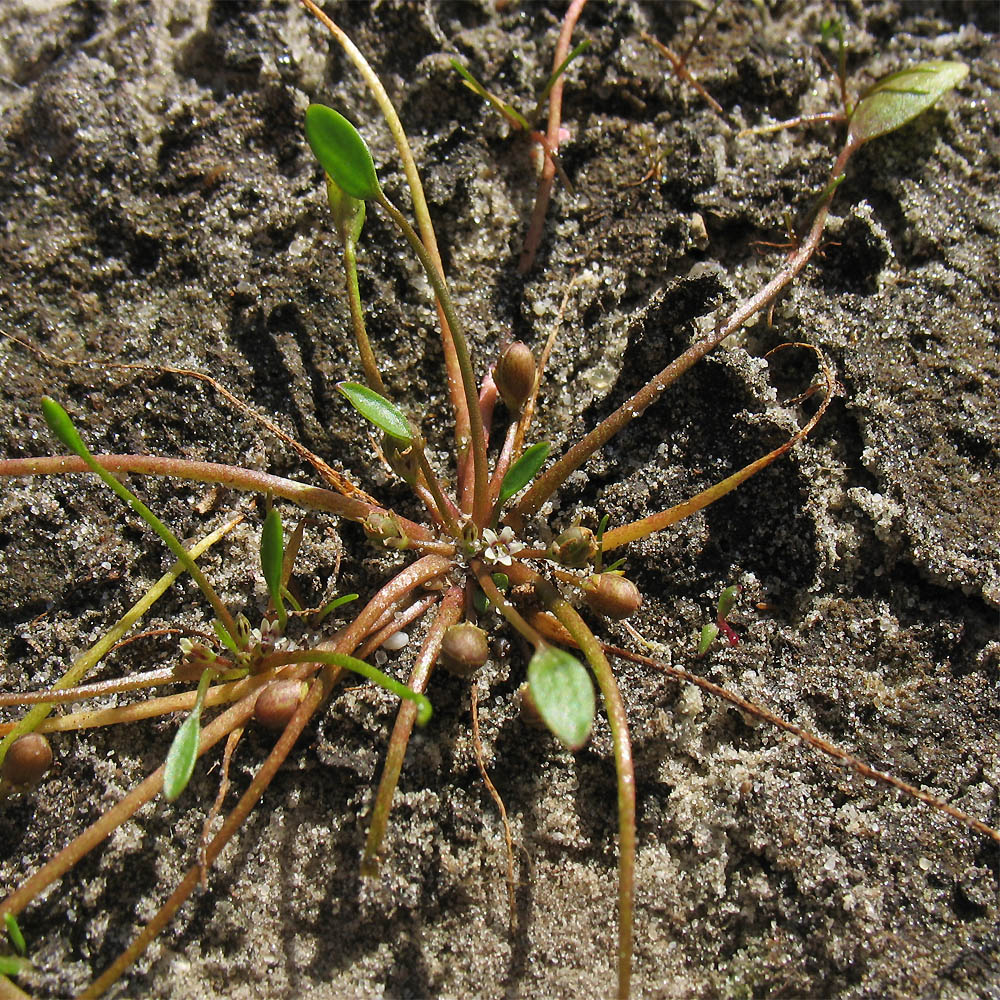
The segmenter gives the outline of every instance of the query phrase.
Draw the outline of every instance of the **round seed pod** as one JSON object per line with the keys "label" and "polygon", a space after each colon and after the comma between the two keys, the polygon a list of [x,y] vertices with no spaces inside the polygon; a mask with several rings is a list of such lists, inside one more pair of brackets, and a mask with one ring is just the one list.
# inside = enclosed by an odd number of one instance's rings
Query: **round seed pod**
{"label": "round seed pod", "polygon": [[522,341],[515,341],[509,345],[503,353],[495,369],[494,378],[501,397],[511,413],[519,413],[529,398],[533,388],[536,374],[536,363],[530,348]]}
{"label": "round seed pod", "polygon": [[548,557],[565,566],[577,568],[587,565],[596,556],[598,549],[596,538],[593,531],[587,528],[577,525],[561,533],[549,546]]}
{"label": "round seed pod", "polygon": [[485,631],[469,622],[462,622],[448,628],[444,635],[441,648],[441,663],[451,672],[463,678],[469,678],[485,663],[489,655],[489,645]]}
{"label": "round seed pod", "polygon": [[53,758],[51,747],[46,737],[37,733],[29,733],[20,737],[11,744],[3,763],[1,776],[15,786],[32,785],[38,782],[51,766]]}
{"label": "round seed pod", "polygon": [[257,722],[266,728],[277,730],[283,729],[291,719],[308,690],[308,685],[302,681],[286,680],[272,683],[262,690],[256,701],[254,709],[254,717]]}
{"label": "round seed pod", "polygon": [[582,585],[585,601],[593,610],[614,620],[621,620],[629,617],[638,611],[642,604],[642,596],[636,585],[625,577],[615,573],[592,574]]}

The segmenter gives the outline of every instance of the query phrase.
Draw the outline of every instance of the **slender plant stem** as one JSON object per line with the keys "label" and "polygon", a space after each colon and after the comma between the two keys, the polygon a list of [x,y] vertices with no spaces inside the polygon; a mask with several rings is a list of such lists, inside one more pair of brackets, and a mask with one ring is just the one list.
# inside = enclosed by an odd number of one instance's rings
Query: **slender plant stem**
{"label": "slender plant stem", "polygon": [[45,703],[60,704],[71,703],[108,694],[125,692],[175,683],[181,680],[171,666],[154,670],[96,682],[89,684],[63,688],[55,687],[37,691],[19,693],[15,692],[0,694],[0,707]]}
{"label": "slender plant stem", "polygon": [[[384,508],[352,497],[345,497],[329,490],[261,472],[224,464],[140,455],[96,455],[97,461],[110,472],[159,476],[219,485],[238,490],[280,497],[308,509],[327,512],[362,524],[371,514],[388,514]],[[0,459],[0,477],[22,477],[38,475],[60,475],[90,471],[80,458],[73,456],[55,456],[38,458]],[[427,526],[396,516],[408,538],[422,542],[434,542],[433,536]]]}
{"label": "slender plant stem", "polygon": [[366,659],[373,652],[383,645],[388,638],[418,619],[432,606],[440,600],[440,596],[436,594],[430,594],[416,601],[403,611],[394,612],[388,616],[388,620],[376,631],[371,634],[356,652],[359,659]]}
{"label": "slender plant stem", "polygon": [[[556,173],[556,165],[552,155],[558,152],[564,77],[560,75],[549,93],[549,110],[543,166],[529,227],[517,270],[524,275],[533,265],[539,246]],[[557,70],[568,55],[573,30],[587,0],[571,0],[563,20],[553,60],[553,71]]]}
{"label": "slender plant stem", "polygon": [[485,437],[473,367],[463,326],[455,309],[446,282],[437,269],[431,256],[406,218],[383,193],[377,200],[400,230],[418,258],[432,287],[450,328],[460,371],[469,416],[473,455],[474,484],[473,501],[473,514],[477,524],[482,527],[488,511],[488,477]]}
{"label": "slender plant stem", "polygon": [[376,359],[367,334],[358,280],[356,253],[352,242],[342,233],[343,245],[343,258],[346,288],[355,338],[366,380],[370,388],[383,396],[387,394]]}
{"label": "slender plant stem", "polygon": [[[843,766],[848,767],[864,777],[893,788],[947,815],[957,822],[982,834],[995,842],[1000,843],[1000,832],[945,801],[888,773],[877,770],[847,751],[784,719],[768,709],[698,675],[633,651],[607,644],[600,643],[604,651],[617,657],[653,667],[675,680],[691,684],[732,705],[748,715],[788,733]],[[533,624],[549,638],[556,642],[576,644],[572,636],[548,615],[537,613],[531,616]]]}
{"label": "slender plant stem", "polygon": [[613,743],[618,786],[619,870],[619,930],[617,958],[619,999],[629,996],[633,945],[633,922],[636,837],[636,797],[634,768],[625,707],[614,674],[600,643],[577,612],[547,581],[538,580],[535,589],[542,601],[571,635],[593,670],[603,697]]}
{"label": "slender plant stem", "polygon": [[[498,589],[491,576],[477,559],[470,565],[480,587],[486,595],[490,602],[494,604],[503,616],[527,641],[537,648],[545,642],[540,635]],[[515,563],[510,567],[504,567],[505,571],[523,568],[519,563]],[[527,568],[523,567],[526,578],[535,579],[534,575]]]}
{"label": "slender plant stem", "polygon": [[727,321],[711,335],[696,343],[669,364],[626,402],[570,449],[538,479],[505,518],[516,527],[522,526],[524,518],[537,512],[547,499],[563,484],[570,474],[579,468],[597,451],[654,403],[673,382],[774,299],[804,268],[820,243],[830,204],[848,161],[860,144],[849,142],[842,150],[835,163],[806,240],[789,259],[785,266],[765,287],[739,304]]}
{"label": "slender plant stem", "polygon": [[[492,371],[487,371],[482,380],[479,393],[479,411],[484,430],[484,445],[488,448],[491,432],[494,411],[498,393]],[[471,474],[472,452],[469,450],[460,466],[458,481],[459,498],[461,509],[467,512],[472,510],[474,483]]]}
{"label": "slender plant stem", "polygon": [[[496,506],[504,477],[510,467],[511,461],[515,457],[514,450],[516,434],[519,424],[515,421],[509,425],[507,433],[495,464],[489,487],[489,493],[491,502]],[[491,524],[496,517],[498,509],[494,506],[490,519]]]}
{"label": "slender plant stem", "polygon": [[[387,827],[392,801],[398,782],[407,746],[416,718],[416,706],[409,701],[400,705],[387,749],[386,758],[375,799],[361,865],[362,874],[368,876],[377,875],[378,855]],[[410,689],[421,693],[425,691],[440,650],[445,631],[461,618],[464,596],[462,587],[453,587],[448,590],[426,635],[413,667],[408,683]]]}
{"label": "slender plant stem", "polygon": [[[409,187],[413,209],[422,241],[434,264],[435,272],[443,278],[444,272],[433,226],[418,171],[402,124],[384,87],[364,56],[342,29],[312,0],[301,0],[304,6],[323,24],[339,43],[362,77],[376,100],[395,142]],[[463,392],[461,371],[453,340],[453,331],[439,299],[438,308],[449,391],[455,415],[455,437],[460,468],[469,443],[470,421],[467,393]]]}
{"label": "slender plant stem", "polygon": [[335,667],[339,670],[348,670],[366,678],[376,685],[406,701],[414,703],[419,721],[423,724],[430,718],[431,706],[425,696],[404,685],[363,661],[352,656],[337,652],[314,649],[292,650],[275,654],[274,659],[275,664],[310,663],[318,662]]}
{"label": "slender plant stem", "polygon": [[[54,686],[58,689],[73,687],[85,676],[146,613],[161,596],[168,590],[184,571],[184,566],[178,561],[154,584],[98,642],[74,660],[72,665]],[[0,763],[11,743],[25,733],[33,731],[51,714],[51,705],[38,705],[27,713],[24,718],[15,724],[0,743]],[[243,517],[237,517],[207,536],[190,549],[191,557],[198,558],[241,521]]]}
{"label": "slender plant stem", "polygon": [[54,400],[43,396],[40,402],[51,431],[84,462],[88,469],[134,513],[139,516],[183,565],[212,607],[216,616],[218,629],[228,635],[231,646],[237,633],[235,621],[227,607],[190,554],[169,527],[117,478],[98,462],[73,424],[65,410]]}
{"label": "slender plant stem", "polygon": [[[72,868],[89,852],[132,816],[140,808],[155,797],[162,787],[164,766],[160,766],[126,796],[108,810],[0,904],[0,918],[9,913],[16,916],[45,889]],[[199,758],[232,730],[246,721],[252,713],[256,697],[256,690],[202,728],[198,753]]]}
{"label": "slender plant stem", "polygon": [[451,560],[442,556],[431,554],[422,557],[404,569],[380,588],[356,618],[339,633],[336,649],[340,653],[352,654],[377,625],[385,611],[392,608],[418,587],[447,573],[452,565]]}
{"label": "slender plant stem", "polygon": [[452,536],[456,539],[462,536],[454,515],[454,505],[445,495],[438,479],[426,456],[423,440],[414,441],[414,446],[417,450],[420,467],[429,490],[435,507],[443,520],[444,525]]}
{"label": "slender plant stem", "polygon": [[130,946],[112,964],[109,968],[80,995],[81,1000],[101,997],[135,961],[162,930],[202,879],[205,869],[212,864],[258,802],[309,720],[332,690],[340,675],[339,668],[328,666],[311,686],[272,750],[255,775],[249,787],[224,822],[219,832],[204,849],[198,862],[190,868],[185,877],[153,918],[143,929]]}
{"label": "slender plant stem", "polygon": [[[112,725],[120,725],[184,711],[190,711],[196,702],[196,691],[190,690],[170,695],[144,699],[130,704],[101,709],[82,710],[46,719],[38,724],[35,731],[43,733],[75,731]],[[206,707],[235,701],[273,679],[273,675],[261,673],[239,681],[217,684],[209,689],[205,701]],[[7,732],[8,724],[0,724],[0,733]]]}
{"label": "slender plant stem", "polygon": [[[706,507],[730,492],[788,452],[808,435],[822,417],[832,400],[835,387],[832,373],[823,361],[827,385],[827,392],[822,404],[806,424],[784,443],[725,479],[700,492],[690,499],[666,510],[605,532],[602,543],[602,552],[609,552],[630,542],[646,537],[675,523]],[[801,345],[816,350],[809,345]]]}
{"label": "slender plant stem", "polygon": [[512,833],[504,801],[490,777],[486,767],[479,729],[478,696],[478,686],[473,682],[470,692],[470,702],[472,726],[472,740],[476,760],[483,782],[497,807],[503,825],[506,855],[506,880],[509,910],[509,927],[511,934],[516,933],[518,921]]}

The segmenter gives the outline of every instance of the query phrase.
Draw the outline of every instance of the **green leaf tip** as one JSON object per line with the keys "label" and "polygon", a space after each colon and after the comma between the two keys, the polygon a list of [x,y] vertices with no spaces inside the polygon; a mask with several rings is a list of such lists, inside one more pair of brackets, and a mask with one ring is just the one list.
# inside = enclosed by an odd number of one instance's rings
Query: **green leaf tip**
{"label": "green leaf tip", "polygon": [[898,129],[930,107],[940,96],[963,80],[970,70],[965,63],[954,61],[927,61],[894,73],[878,81],[861,97],[850,119],[849,130],[849,142],[859,144]]}
{"label": "green leaf tip", "polygon": [[720,631],[718,625],[714,624],[706,624],[701,631],[699,642],[696,653],[696,656],[700,658],[705,656],[717,637]]}
{"label": "green leaf tip", "polygon": [[55,399],[44,395],[41,399],[41,407],[43,415],[50,430],[60,441],[64,445],[80,457],[85,457],[89,452],[81,437],[64,408]]}
{"label": "green leaf tip", "polygon": [[321,104],[311,104],[306,111],[305,122],[306,136],[311,148],[325,171],[341,190],[353,198],[361,200],[378,199],[381,193],[373,159],[366,143],[355,127],[342,115],[333,109]]}
{"label": "green leaf tip", "polygon": [[6,913],[4,916],[5,925],[9,940],[17,953],[23,956],[26,952],[27,948],[25,939],[16,919],[12,913]]}
{"label": "green leaf tip", "polygon": [[368,387],[356,382],[342,382],[337,384],[337,388],[360,414],[393,439],[403,444],[411,444],[413,435],[408,421],[402,411],[387,399]]}
{"label": "green leaf tip", "polygon": [[163,787],[163,795],[169,803],[175,801],[185,789],[191,778],[196,760],[200,733],[200,711],[192,711],[179,728],[169,749],[164,768]]}
{"label": "green leaf tip", "polygon": [[197,759],[200,742],[200,719],[208,689],[215,672],[210,668],[203,671],[198,686],[195,704],[175,735],[165,761],[162,792],[168,802],[174,802],[188,785]]}
{"label": "green leaf tip", "polygon": [[430,701],[422,694],[418,694],[414,700],[417,708],[417,713],[416,722],[418,726],[423,727],[429,722],[432,716],[432,706]]}
{"label": "green leaf tip", "polygon": [[287,621],[287,615],[282,595],[284,550],[283,528],[279,512],[273,506],[267,513],[261,532],[260,547],[260,557],[262,570],[271,600],[278,615],[279,625],[283,632]]}
{"label": "green leaf tip", "polygon": [[735,584],[727,587],[723,590],[717,604],[717,616],[720,621],[726,619],[736,602],[742,589],[741,585]]}
{"label": "green leaf tip", "polygon": [[593,724],[596,705],[593,684],[587,671],[579,661],[569,653],[557,647],[542,645],[536,651],[529,664],[528,671],[529,690],[536,709],[550,731],[570,750],[577,750],[588,740]]}
{"label": "green leaf tip", "polygon": [[550,443],[544,441],[537,443],[526,449],[513,465],[508,470],[502,482],[498,500],[501,505],[529,484],[535,477],[544,463],[550,450]]}
{"label": "green leaf tip", "polygon": [[268,511],[261,531],[260,548],[261,567],[271,598],[277,602],[280,597],[284,548],[283,543],[283,532],[280,514],[274,507]]}

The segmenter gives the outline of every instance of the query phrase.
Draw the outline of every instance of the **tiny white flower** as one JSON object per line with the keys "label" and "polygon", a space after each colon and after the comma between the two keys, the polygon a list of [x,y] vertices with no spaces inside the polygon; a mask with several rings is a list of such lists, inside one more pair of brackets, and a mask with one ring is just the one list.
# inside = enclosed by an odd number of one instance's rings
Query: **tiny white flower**
{"label": "tiny white flower", "polygon": [[487,545],[483,553],[484,558],[489,562],[508,566],[512,565],[512,556],[524,548],[524,544],[514,539],[513,529],[506,525],[498,535],[493,529],[485,528],[481,534]]}

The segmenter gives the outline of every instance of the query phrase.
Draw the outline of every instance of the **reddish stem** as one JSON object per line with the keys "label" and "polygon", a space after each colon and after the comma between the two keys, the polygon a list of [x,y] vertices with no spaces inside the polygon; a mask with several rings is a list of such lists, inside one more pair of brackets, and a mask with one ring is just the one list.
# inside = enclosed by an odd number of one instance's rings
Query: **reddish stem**
{"label": "reddish stem", "polygon": [[[377,791],[362,861],[362,873],[371,876],[377,873],[378,855],[386,830],[393,797],[399,778],[407,746],[417,715],[416,704],[404,700],[400,705],[388,747],[385,763]],[[453,587],[447,591],[440,608],[425,638],[408,681],[408,687],[419,693],[424,693],[438,656],[445,630],[460,619],[464,602],[463,588]]]}
{"label": "reddish stem", "polygon": [[[556,166],[552,156],[559,149],[559,134],[561,126],[561,110],[564,82],[562,74],[550,90],[548,121],[543,165],[531,219],[517,270],[524,275],[533,266],[541,238],[546,214],[556,173]],[[557,70],[568,55],[573,30],[587,0],[572,0],[566,12],[556,47],[553,63],[553,73]]]}

